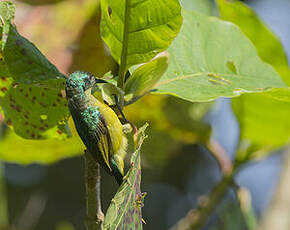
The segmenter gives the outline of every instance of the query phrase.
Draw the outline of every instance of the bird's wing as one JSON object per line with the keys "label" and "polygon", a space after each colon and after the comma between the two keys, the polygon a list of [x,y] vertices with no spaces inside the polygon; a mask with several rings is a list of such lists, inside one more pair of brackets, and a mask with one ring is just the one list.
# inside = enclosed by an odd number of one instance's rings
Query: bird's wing
{"label": "bird's wing", "polygon": [[102,156],[102,159],[99,160],[103,161],[109,169],[110,172],[111,170],[110,164],[111,160],[111,157],[112,145],[110,136],[105,119],[103,118],[101,114],[100,114],[98,118],[98,120],[96,124],[95,134],[98,148]]}

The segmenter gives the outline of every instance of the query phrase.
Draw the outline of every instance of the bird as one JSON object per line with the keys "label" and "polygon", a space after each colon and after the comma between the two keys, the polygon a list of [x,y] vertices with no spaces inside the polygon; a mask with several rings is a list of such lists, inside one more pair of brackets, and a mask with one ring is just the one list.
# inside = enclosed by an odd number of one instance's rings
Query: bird
{"label": "bird", "polygon": [[123,131],[123,126],[118,116],[104,101],[100,95],[96,97],[92,94],[92,89],[96,84],[107,83],[105,80],[95,78],[91,73],[80,71],[76,71],[69,75],[69,76],[66,80],[66,84],[65,88],[66,92],[66,96],[68,103],[68,107],[73,119],[78,134],[89,152],[98,163],[104,168],[106,172],[114,176],[118,184],[121,185],[123,180],[124,172],[124,159],[126,154],[127,144],[127,139]]}

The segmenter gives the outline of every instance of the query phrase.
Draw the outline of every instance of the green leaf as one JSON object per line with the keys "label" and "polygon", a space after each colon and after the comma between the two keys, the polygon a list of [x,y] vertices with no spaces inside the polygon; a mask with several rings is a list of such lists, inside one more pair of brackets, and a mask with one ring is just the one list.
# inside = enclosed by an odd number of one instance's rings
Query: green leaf
{"label": "green leaf", "polygon": [[143,201],[145,194],[141,192],[140,188],[141,178],[140,152],[140,150],[143,142],[146,137],[145,132],[147,125],[145,125],[138,130],[139,138],[136,150],[133,154],[131,158],[131,167],[125,176],[124,181],[118,190],[116,194],[112,200],[110,205],[107,211],[103,225],[103,230],[127,229],[138,230],[142,230],[142,218],[141,209],[143,206]]}
{"label": "green leaf", "polygon": [[48,140],[30,140],[24,139],[18,136],[13,132],[9,131],[5,137],[5,138],[0,141],[0,159],[9,162],[19,163],[23,164],[40,163],[44,164],[53,163],[61,159],[78,155],[83,153],[84,148],[82,142],[78,137],[74,137],[63,140],[52,139]]}
{"label": "green leaf", "polygon": [[56,89],[44,88],[32,85],[22,84],[13,86],[7,91],[3,97],[0,97],[0,104],[4,111],[5,122],[19,135],[28,139],[35,139],[58,138],[62,139],[67,137],[68,133],[65,123],[69,115],[66,99],[62,96],[62,92]]}
{"label": "green leaf", "polygon": [[273,68],[267,64],[263,63],[257,54],[255,48],[238,27],[232,24],[213,17],[207,17],[194,12],[183,11],[184,22],[181,31],[169,49],[170,57],[170,63],[167,71],[156,86],[156,93],[169,94],[194,102],[210,101],[220,97],[235,97],[245,93],[259,92],[272,88],[285,86],[279,76]]}
{"label": "green leaf", "polygon": [[[58,84],[58,87],[61,87],[62,82],[65,77],[59,72],[55,66],[51,64],[39,50],[30,42],[25,38],[19,35],[15,27],[10,24],[9,31],[2,36],[2,54],[8,69],[12,77],[15,81],[19,83],[32,84],[52,85],[54,88],[54,84]],[[57,81],[50,81],[48,80],[59,80]]]}
{"label": "green leaf", "polygon": [[181,4],[184,9],[189,10],[193,10],[206,15],[212,15],[213,13],[214,8],[214,4],[212,0],[181,0]]}
{"label": "green leaf", "polygon": [[5,1],[2,1],[0,4],[0,23],[2,26],[6,23],[8,22],[9,23],[14,17],[15,9],[15,5],[13,3]]}
{"label": "green leaf", "polygon": [[260,93],[245,95],[233,100],[232,103],[233,109],[238,119],[240,126],[240,138],[241,142],[238,150],[237,159],[240,161],[245,161],[250,159],[263,157],[269,154],[271,150],[281,147],[290,142],[290,124],[289,120],[290,114],[290,89],[275,90],[264,93]]}
{"label": "green leaf", "polygon": [[[273,149],[281,147],[289,143],[290,137],[290,126],[289,122],[290,110],[290,88],[285,88],[281,89],[273,89],[267,92],[250,95],[245,95],[232,101],[233,108],[240,123],[240,129],[241,133],[240,137],[241,141],[237,157],[240,160],[246,160],[252,158],[259,158],[270,154]],[[253,43],[256,47],[259,55],[264,61],[272,65],[278,72],[286,83],[289,85],[290,81],[290,73],[288,64],[286,54],[279,39],[275,35],[259,18],[252,9],[241,2],[237,1],[231,1],[217,0],[218,5],[221,16],[224,20],[230,21],[238,25],[245,34]]]}
{"label": "green leaf", "polygon": [[10,87],[12,87],[12,83],[13,81],[11,77],[10,78],[10,73],[9,73],[6,65],[3,60],[4,59],[0,59],[0,98],[3,97]]}
{"label": "green leaf", "polygon": [[120,64],[122,55],[122,64],[126,69],[132,65],[147,62],[160,52],[166,50],[178,33],[182,23],[181,10],[180,5],[178,0],[126,0],[122,1],[108,0],[101,0],[102,15],[101,28],[101,35],[106,44],[108,45],[115,60]]}
{"label": "green leaf", "polygon": [[286,102],[290,102],[290,89],[289,87],[287,88],[274,89],[268,92],[265,92],[264,95],[274,98],[277,100]]}
{"label": "green leaf", "polygon": [[169,56],[167,52],[165,52],[159,55],[158,55],[149,62],[146,63],[140,66],[136,69],[133,72],[129,79],[126,81],[125,86],[125,92],[127,95],[131,95],[131,98],[141,96],[150,91],[154,86],[160,79],[165,72],[168,66],[169,58]]}
{"label": "green leaf", "polygon": [[0,3],[0,12],[2,37],[1,40],[1,53],[5,61],[6,66],[11,76],[15,82],[20,83],[33,84],[31,83],[44,85],[47,84],[56,87],[56,86],[60,88],[62,83],[65,76],[60,73],[54,65],[50,63],[40,51],[29,41],[18,33],[16,27],[12,24],[11,20],[14,16],[15,6],[11,3],[5,1]]}
{"label": "green leaf", "polygon": [[220,13],[222,19],[232,22],[239,26],[244,33],[253,43],[257,49],[258,53],[262,60],[272,65],[277,71],[288,85],[290,84],[290,71],[288,65],[287,56],[280,41],[277,37],[259,18],[252,9],[247,6],[243,3],[239,1],[234,1],[216,0]]}
{"label": "green leaf", "polygon": [[67,130],[65,126],[65,122],[69,115],[66,100],[63,96],[62,91],[64,88],[65,77],[58,71],[56,67],[49,62],[33,44],[19,34],[16,29],[11,23],[14,13],[15,6],[12,3],[0,2],[0,12],[2,33],[1,44],[1,53],[3,57],[0,61],[0,105],[2,108],[6,122],[17,134],[25,138],[32,139],[57,138],[63,138],[67,137]]}
{"label": "green leaf", "polygon": [[0,105],[2,108],[6,123],[19,135],[25,138],[32,139],[57,138],[61,139],[67,137],[68,132],[65,126],[65,122],[69,115],[66,99],[64,98],[61,90],[25,84],[15,84],[3,60],[0,60]]}

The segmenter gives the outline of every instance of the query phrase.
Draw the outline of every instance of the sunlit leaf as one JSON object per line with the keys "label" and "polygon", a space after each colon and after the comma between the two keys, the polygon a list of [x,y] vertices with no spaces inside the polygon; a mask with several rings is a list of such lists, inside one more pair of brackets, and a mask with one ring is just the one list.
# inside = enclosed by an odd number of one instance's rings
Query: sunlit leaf
{"label": "sunlit leaf", "polygon": [[214,11],[214,2],[211,0],[181,0],[181,4],[184,9],[189,10],[193,10],[198,12],[201,13],[208,15],[212,15]]}
{"label": "sunlit leaf", "polygon": [[142,216],[141,209],[143,206],[143,201],[145,194],[141,192],[140,188],[141,178],[141,173],[140,156],[141,146],[143,142],[146,137],[144,132],[147,126],[146,125],[139,129],[139,138],[136,150],[133,154],[131,158],[131,167],[125,176],[124,181],[120,187],[112,200],[110,205],[107,211],[103,225],[103,230],[127,229],[138,230],[142,230]]}
{"label": "sunlit leaf", "polygon": [[183,11],[184,22],[181,31],[169,49],[170,57],[170,63],[167,71],[156,86],[156,93],[169,94],[194,102],[201,101],[209,101],[221,97],[235,97],[245,93],[258,92],[266,90],[273,87],[285,87],[285,85],[273,68],[267,64],[263,63],[258,56],[255,48],[238,27],[232,24],[213,17],[207,17],[194,12]]}
{"label": "sunlit leaf", "polygon": [[70,138],[63,140],[52,139],[48,140],[30,140],[24,139],[18,136],[14,133],[10,131],[0,142],[0,159],[9,162],[19,163],[23,164],[40,163],[46,164],[55,162],[61,159],[78,155],[83,153],[84,148],[81,140],[77,137]]}
{"label": "sunlit leaf", "polygon": [[132,95],[132,97],[137,97],[142,95],[145,93],[150,91],[159,80],[165,72],[168,66],[169,60],[169,56],[167,52],[159,55],[155,58],[148,62],[140,66],[136,69],[133,72],[129,79],[126,81],[125,86],[125,93],[128,95]]}
{"label": "sunlit leaf", "polygon": [[[150,60],[157,54],[168,48],[168,47],[179,31],[182,23],[181,10],[178,0],[133,0],[125,1],[101,0],[102,13],[101,30],[101,34],[104,41],[108,45],[115,60],[120,64],[122,51],[124,48],[122,62],[126,60],[126,67],[129,67],[135,64],[144,63]],[[124,7],[128,2],[128,8]],[[123,33],[125,27],[125,37]]]}
{"label": "sunlit leaf", "polygon": [[[19,34],[14,26],[10,24],[9,30],[5,32],[2,37],[2,54],[5,61],[7,67],[10,73],[12,78],[18,83],[35,84],[53,84],[52,86],[58,83],[59,88],[65,77],[59,72],[55,66],[51,64],[39,50],[30,42]],[[59,80],[55,82],[46,82],[49,80]]]}
{"label": "sunlit leaf", "polygon": [[240,136],[241,142],[237,157],[240,160],[246,160],[250,158],[259,158],[265,156],[270,153],[271,150],[276,149],[285,145],[290,142],[290,124],[289,120],[290,114],[290,90],[282,92],[278,91],[263,93],[259,93],[251,95],[244,95],[239,98],[233,100],[232,106],[240,124]]}
{"label": "sunlit leaf", "polygon": [[255,13],[252,9],[240,1],[235,1],[216,0],[220,12],[221,18],[225,20],[230,21],[238,25],[248,38],[252,41],[256,48],[261,59],[266,62],[272,65],[277,71],[288,85],[290,84],[290,71],[288,65],[287,56],[279,39],[263,22]]}
{"label": "sunlit leaf", "polygon": [[[245,160],[251,158],[256,158],[268,155],[272,150],[283,146],[290,142],[290,125],[289,121],[290,113],[290,88],[283,88],[281,89],[273,89],[267,92],[243,96],[234,100],[232,104],[240,125],[240,133],[241,142],[237,157],[240,160]],[[285,82],[289,85],[290,81],[290,73],[286,54],[280,41],[277,37],[259,18],[253,10],[240,1],[231,1],[217,0],[220,13],[222,19],[232,22],[239,26],[244,33],[254,44],[262,60],[272,65],[282,77]]]}

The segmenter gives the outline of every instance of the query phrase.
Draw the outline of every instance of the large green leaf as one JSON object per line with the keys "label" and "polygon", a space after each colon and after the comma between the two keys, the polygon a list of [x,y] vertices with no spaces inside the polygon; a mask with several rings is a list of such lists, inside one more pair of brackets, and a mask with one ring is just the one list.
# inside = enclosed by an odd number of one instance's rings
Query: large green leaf
{"label": "large green leaf", "polygon": [[6,122],[17,134],[25,138],[32,139],[57,138],[63,138],[67,136],[67,131],[65,127],[65,122],[69,115],[66,100],[63,96],[62,89],[63,91],[65,78],[41,53],[33,44],[19,34],[11,21],[14,15],[14,5],[4,1],[0,3],[0,13],[2,34],[1,41],[1,55],[3,56],[0,62],[0,102]]}
{"label": "large green leaf", "polygon": [[67,130],[65,126],[65,122],[69,115],[66,99],[63,97],[63,93],[60,89],[41,87],[35,85],[21,84],[16,84],[10,76],[11,76],[3,60],[0,60],[0,105],[2,108],[6,123],[19,135],[25,138],[32,139],[57,138],[65,138],[67,135]]}
{"label": "large green leaf", "polygon": [[240,27],[245,34],[253,43],[257,49],[258,53],[262,60],[272,65],[276,69],[283,79],[289,86],[290,82],[290,71],[288,65],[287,56],[280,41],[277,37],[259,18],[252,9],[247,6],[243,3],[239,1],[235,1],[215,0],[218,4],[219,9],[220,13],[222,19],[233,22]]}
{"label": "large green leaf", "polygon": [[[271,150],[281,147],[290,142],[290,124],[289,120],[290,114],[290,88],[284,88],[282,89],[274,89],[267,92],[249,95],[245,95],[232,101],[232,105],[240,124],[240,133],[241,143],[237,158],[243,160],[264,156],[270,153]],[[264,61],[272,65],[279,73],[285,82],[289,85],[290,81],[290,73],[286,55],[281,43],[279,40],[251,9],[241,2],[237,1],[231,1],[217,0],[221,16],[225,20],[233,22],[238,25],[245,34],[253,43],[256,47],[259,55]]]}
{"label": "large green leaf", "polygon": [[67,107],[67,101],[62,95],[61,91],[56,89],[44,88],[32,85],[30,86],[26,84],[20,84],[7,90],[4,97],[0,97],[0,105],[2,106],[6,123],[19,135],[25,138],[32,139],[61,138],[61,139],[67,137],[66,121],[69,115]]}
{"label": "large green leaf", "polygon": [[141,209],[143,206],[144,193],[141,193],[140,187],[141,179],[140,149],[143,142],[146,137],[145,132],[147,125],[145,125],[139,129],[139,138],[136,149],[131,158],[131,167],[125,176],[124,181],[120,187],[112,200],[110,205],[107,211],[103,225],[103,230],[129,229],[136,230],[142,230],[142,216]]}
{"label": "large green leaf", "polygon": [[238,27],[233,24],[223,21],[213,17],[207,17],[194,12],[183,11],[184,22],[181,31],[169,49],[170,57],[170,63],[167,72],[156,85],[157,93],[170,94],[191,101],[209,101],[221,97],[234,97],[246,93],[258,92],[266,90],[272,87],[285,87],[285,85],[276,72],[270,65],[263,63],[257,54],[255,48]]}
{"label": "large green leaf", "polygon": [[238,152],[237,158],[242,161],[252,158],[258,158],[267,155],[272,150],[281,147],[290,142],[290,124],[289,120],[290,114],[290,90],[285,89],[284,91],[278,90],[272,91],[265,93],[258,93],[251,95],[243,95],[239,98],[233,100],[232,103],[233,108],[240,124],[240,137],[241,141]]}
{"label": "large green leaf", "polygon": [[[2,36],[2,55],[4,59],[8,69],[12,77],[17,83],[34,84],[32,83],[50,85],[51,83],[55,84],[59,83],[58,87],[61,87],[62,82],[65,77],[59,72],[55,66],[51,64],[37,48],[25,38],[18,34],[17,30],[14,26],[10,25],[9,30],[5,32],[5,36]],[[56,82],[51,81],[47,82],[49,80],[56,80]]]}
{"label": "large green leaf", "polygon": [[18,136],[14,132],[9,131],[3,140],[1,138],[0,145],[0,159],[8,162],[12,162],[24,164],[37,163],[41,163],[45,164],[52,163],[61,159],[78,155],[83,153],[84,147],[79,137],[74,137],[63,140],[52,139],[48,140],[30,140],[24,139]]}
{"label": "large green leaf", "polygon": [[201,13],[208,15],[212,15],[214,10],[214,2],[211,0],[181,0],[181,4],[184,9],[189,10],[193,10],[198,12]]}
{"label": "large green leaf", "polygon": [[101,0],[102,15],[101,28],[101,34],[104,41],[108,45],[115,60],[120,64],[121,62],[121,55],[126,68],[136,64],[147,62],[157,54],[167,48],[178,33],[182,23],[181,10],[178,0],[126,0],[122,1],[108,0]]}

